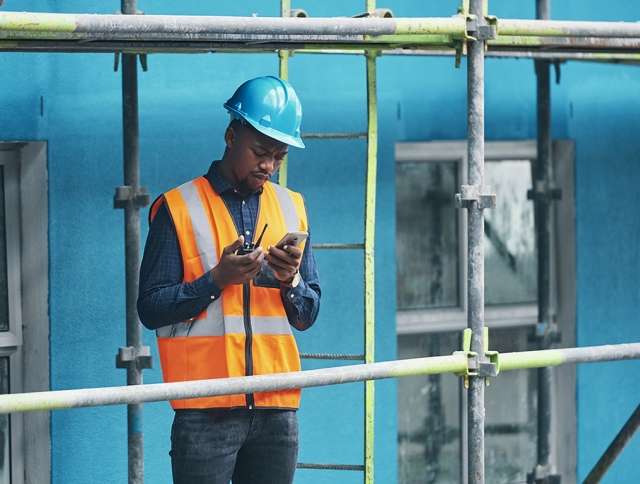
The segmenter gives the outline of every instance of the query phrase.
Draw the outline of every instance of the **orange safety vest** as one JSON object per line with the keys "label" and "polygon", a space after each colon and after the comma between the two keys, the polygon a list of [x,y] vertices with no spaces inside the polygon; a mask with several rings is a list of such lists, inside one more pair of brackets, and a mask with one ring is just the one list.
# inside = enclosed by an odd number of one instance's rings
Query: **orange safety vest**
{"label": "orange safety vest", "polygon": [[[300,371],[299,352],[281,298],[280,289],[257,287],[251,284],[228,285],[222,292],[222,296],[214,301],[200,314],[191,320],[159,328],[156,332],[164,381],[171,382]],[[214,191],[206,178],[199,177],[167,192],[153,204],[150,214],[152,219],[162,203],[166,203],[177,233],[183,265],[183,282],[191,282],[208,272],[219,262],[223,249],[238,239],[238,231],[222,198]],[[274,246],[289,231],[307,231],[308,227],[305,207],[301,194],[267,181],[260,196],[256,230],[260,230],[268,222],[268,228],[262,240],[263,247]],[[250,407],[295,409],[299,407],[300,389],[282,391],[197,398],[171,401],[173,409]]]}

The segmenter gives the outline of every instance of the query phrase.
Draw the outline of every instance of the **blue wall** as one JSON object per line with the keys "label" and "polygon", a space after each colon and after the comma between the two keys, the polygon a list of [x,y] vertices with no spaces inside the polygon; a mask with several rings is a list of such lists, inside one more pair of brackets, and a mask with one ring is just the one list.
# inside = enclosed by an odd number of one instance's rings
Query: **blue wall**
{"label": "blue wall", "polygon": [[[114,369],[114,354],[124,342],[123,214],[111,208],[114,188],[122,183],[120,74],[112,73],[113,55],[0,54],[0,138],[49,141],[51,376],[52,389],[116,385],[125,383],[125,372]],[[640,234],[640,219],[636,214],[640,170],[637,135],[640,85],[638,68],[587,64],[563,65],[561,86],[554,87],[554,136],[576,139],[578,343],[582,345],[639,340],[640,328],[635,309],[640,295],[634,283],[640,263],[635,245]],[[150,55],[150,72],[140,74],[142,181],[154,195],[202,172],[221,152],[226,116],[220,106],[244,78],[277,71],[276,55]],[[453,68],[453,59],[385,57],[379,60],[380,128],[376,248],[377,316],[376,348],[378,361],[395,358],[395,209],[393,146],[396,141],[465,138],[466,72]],[[305,151],[291,151],[289,184],[306,195],[315,242],[354,242],[362,240],[365,142],[310,141]],[[54,483],[124,482],[126,478],[126,410],[120,407],[55,412],[52,421]],[[364,61],[358,57],[332,56],[294,56],[289,73],[305,106],[304,131],[361,131],[366,127]],[[595,365],[579,369],[578,402],[579,475],[582,479],[637,403],[638,362]],[[304,391],[301,415],[301,461],[362,463],[362,384]],[[321,316],[316,326],[298,338],[303,351],[360,352],[362,345],[362,256],[324,251],[317,254],[324,290]],[[535,81],[531,61],[491,60],[487,62],[487,139],[519,139],[535,137]],[[378,382],[377,387],[376,473],[378,482],[396,482],[396,399],[394,382]],[[147,483],[168,482],[170,409],[166,403],[145,405],[145,458]],[[145,13],[181,13],[232,15],[277,15],[277,2],[217,2],[215,7],[203,2],[139,2]],[[633,3],[620,0],[607,2],[571,0],[552,10],[555,18],[633,20]],[[67,1],[8,2],[3,9],[111,13],[119,2]],[[421,1],[386,2],[398,16],[447,16],[455,12],[457,2],[446,0],[425,7]],[[362,1],[294,2],[315,16],[349,15],[362,10]],[[633,482],[632,456],[640,451],[638,443],[632,443],[612,469],[608,482]],[[500,16],[532,18],[534,2],[491,1],[492,13]],[[300,471],[295,482],[362,482],[359,474]],[[145,341],[154,349],[154,370],[145,372],[146,383],[161,381],[153,334],[145,332]],[[318,367],[306,361],[305,368]]]}

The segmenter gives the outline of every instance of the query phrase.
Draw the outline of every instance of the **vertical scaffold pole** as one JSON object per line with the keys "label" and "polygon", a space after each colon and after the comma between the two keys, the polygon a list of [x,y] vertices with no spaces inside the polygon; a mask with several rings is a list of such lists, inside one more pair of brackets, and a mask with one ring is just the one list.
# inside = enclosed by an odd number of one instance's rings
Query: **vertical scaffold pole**
{"label": "vertical scaffold pole", "polygon": [[[484,216],[480,196],[483,192],[484,182],[484,68],[485,42],[480,38],[468,43],[468,100],[468,183],[478,197],[468,203],[468,326],[472,331],[471,350],[481,356],[484,354],[483,332],[484,324]],[[468,460],[469,484],[484,484],[484,423],[485,419],[484,400],[484,392],[485,382],[483,378],[473,377],[469,381],[468,400]],[[470,0],[470,14],[480,22],[484,17],[485,0]]]}
{"label": "vertical scaffold pole", "polygon": [[[377,74],[376,61],[377,53],[373,51],[366,51],[367,112],[367,158],[366,177],[364,270],[365,274],[364,288],[365,292],[364,330],[365,352],[365,363],[373,363],[375,359],[375,270],[374,264],[377,170],[377,154],[378,132],[377,107]],[[365,469],[365,484],[374,484],[375,412],[375,385],[373,381],[366,381],[364,398],[365,410],[365,438],[364,447]],[[371,14],[375,13],[376,4],[375,0],[366,0],[366,11]]]}
{"label": "vertical scaffold pole", "polygon": [[[550,67],[549,61],[535,60],[535,67],[537,86],[537,157],[534,167],[534,199],[537,253],[538,257],[538,317],[537,334],[539,338],[539,349],[548,349],[554,332],[553,315],[551,304],[552,287],[551,282],[551,219],[552,150],[551,121]],[[545,367],[537,369],[537,464],[528,480],[537,483],[559,482],[559,476],[552,476],[550,463],[551,447],[551,403],[552,369]],[[550,19],[550,0],[536,0],[536,19]]]}
{"label": "vertical scaffold pole", "polygon": [[[136,306],[139,277],[140,253],[140,224],[139,209],[147,202],[139,183],[139,132],[138,99],[137,54],[122,54],[123,141],[124,186],[116,193],[116,207],[125,209],[125,267],[126,289],[126,348],[120,348],[116,366],[127,369],[127,385],[139,385],[143,383],[142,368],[150,366],[150,354],[141,345],[141,329]],[[142,484],[144,480],[143,447],[143,404],[129,404],[127,408],[128,434],[128,484]],[[135,15],[137,11],[136,0],[121,0],[121,13]]]}
{"label": "vertical scaffold pole", "polygon": [[[368,117],[366,188],[365,223],[365,257],[364,261],[365,277],[365,363],[373,363],[375,359],[375,278],[374,254],[375,246],[376,180],[377,170],[377,111],[376,54],[369,51],[366,55],[367,73],[367,95]],[[365,386],[365,483],[370,484],[374,483],[374,447],[375,389],[373,381],[366,381]]]}
{"label": "vertical scaffold pole", "polygon": [[[281,49],[278,51],[279,61],[279,76],[281,79],[288,80],[289,76],[289,61],[290,51]],[[278,182],[281,186],[286,187],[288,182],[288,156],[285,156],[278,172]],[[291,16],[291,0],[281,0],[281,15],[283,18],[287,18]]]}

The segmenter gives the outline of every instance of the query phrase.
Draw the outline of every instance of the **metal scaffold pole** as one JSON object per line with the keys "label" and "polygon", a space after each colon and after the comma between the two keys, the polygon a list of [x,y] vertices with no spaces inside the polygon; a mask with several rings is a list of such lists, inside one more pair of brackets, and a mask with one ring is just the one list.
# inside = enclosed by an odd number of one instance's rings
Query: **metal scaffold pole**
{"label": "metal scaffold pole", "polygon": [[[139,132],[137,54],[122,54],[123,143],[124,186],[117,187],[114,202],[115,208],[124,208],[125,220],[125,268],[126,302],[126,347],[120,348],[116,358],[116,367],[127,369],[127,385],[141,385],[143,381],[142,370],[150,367],[150,348],[141,346],[141,328],[136,308],[138,289],[140,257],[140,208],[148,203],[148,196],[139,184]],[[127,406],[128,440],[128,484],[142,484],[144,480],[143,449],[143,407],[141,403],[132,403]],[[136,15],[136,0],[121,0],[122,15]]]}
{"label": "metal scaffold pole", "polygon": [[[278,50],[279,64],[279,77],[286,80],[289,80],[289,61],[290,51],[283,49]],[[278,173],[278,182],[281,186],[286,187],[288,182],[288,156],[285,156]],[[291,0],[281,0],[281,16],[288,19],[291,15]]]}
{"label": "metal scaffold pole", "polygon": [[[373,363],[375,359],[375,267],[374,263],[375,240],[376,194],[378,127],[377,98],[377,74],[376,51],[365,51],[367,94],[367,146],[365,203],[364,250],[364,325],[365,363]],[[364,459],[365,469],[364,480],[365,484],[374,484],[375,415],[375,388],[374,381],[366,381],[364,391]],[[369,15],[375,16],[376,0],[366,0],[366,10]]]}
{"label": "metal scaffold pole", "polygon": [[[550,62],[545,60],[535,60],[535,67],[537,86],[537,158],[534,164],[533,175],[533,189],[529,194],[534,201],[537,254],[538,258],[537,283],[538,316],[537,335],[540,349],[548,348],[556,334],[552,302],[551,259],[552,225],[551,208],[552,194],[556,193],[552,188],[552,152]],[[551,421],[552,405],[551,394],[553,373],[551,368],[544,367],[537,370],[537,462],[532,472],[528,476],[528,482],[539,484],[560,483],[560,476],[553,474],[551,467]],[[547,20],[550,16],[550,0],[536,0],[536,18]]]}
{"label": "metal scaffold pole", "polygon": [[[484,247],[483,243],[484,231],[483,197],[484,183],[484,66],[485,42],[482,38],[480,28],[476,28],[476,39],[468,43],[467,87],[468,119],[468,188],[475,196],[470,196],[467,204],[468,214],[468,326],[472,331],[471,351],[476,352],[481,358],[485,351],[483,339],[484,323]],[[485,484],[484,468],[484,425],[485,419],[484,396],[485,380],[478,376],[470,378],[468,393],[468,484]],[[483,24],[485,0],[471,0],[469,14],[475,17],[478,27]]]}
{"label": "metal scaffold pole", "polygon": [[639,404],[626,422],[593,468],[583,482],[583,484],[599,484],[606,473],[640,426],[640,406]]}
{"label": "metal scaffold pole", "polygon": [[[265,392],[343,384],[359,381],[450,373],[465,376],[471,371],[478,372],[478,358],[466,351],[458,351],[451,355],[389,361],[366,364],[342,366],[295,372],[254,376],[140,385],[7,394],[0,395],[0,414],[35,411],[54,410],[171,400],[246,393]],[[499,355],[498,365],[500,372],[579,363],[591,363],[640,359],[640,343],[625,344],[506,353]]]}
{"label": "metal scaffold pole", "polygon": [[[376,53],[369,50],[366,54],[367,106],[367,152],[366,185],[365,218],[365,240],[364,261],[365,279],[364,283],[365,293],[364,335],[365,345],[365,363],[371,363],[375,362],[375,267],[374,263],[375,243],[376,182],[377,172],[377,145],[378,141],[376,61]],[[370,484],[374,483],[375,409],[375,387],[373,381],[366,381],[365,386],[365,396],[364,400],[365,408],[365,483]],[[368,12],[372,12],[375,7],[374,2],[367,1]]]}

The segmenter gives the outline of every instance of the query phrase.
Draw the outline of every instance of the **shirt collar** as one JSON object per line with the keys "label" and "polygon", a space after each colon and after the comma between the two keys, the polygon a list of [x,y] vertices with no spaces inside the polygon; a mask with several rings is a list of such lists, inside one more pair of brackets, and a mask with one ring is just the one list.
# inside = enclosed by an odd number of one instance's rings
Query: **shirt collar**
{"label": "shirt collar", "polygon": [[[238,193],[235,186],[230,183],[222,174],[219,167],[220,161],[219,160],[212,162],[206,176],[207,179],[215,191],[220,195],[230,191],[234,193]],[[262,186],[255,194],[261,194],[263,189]]]}

